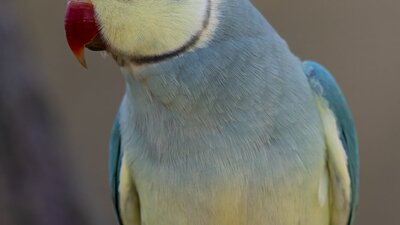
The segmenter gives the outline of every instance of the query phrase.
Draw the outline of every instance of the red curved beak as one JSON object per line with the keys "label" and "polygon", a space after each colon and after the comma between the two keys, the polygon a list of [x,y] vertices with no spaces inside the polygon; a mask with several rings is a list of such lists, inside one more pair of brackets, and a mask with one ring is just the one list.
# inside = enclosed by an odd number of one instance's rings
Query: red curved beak
{"label": "red curved beak", "polygon": [[106,50],[106,46],[103,41],[100,34],[100,28],[97,22],[95,17],[95,13],[93,5],[90,0],[70,0],[67,5],[64,23],[67,41],[73,53],[82,66],[86,67],[86,63],[84,53],[84,48],[87,47],[93,50]]}

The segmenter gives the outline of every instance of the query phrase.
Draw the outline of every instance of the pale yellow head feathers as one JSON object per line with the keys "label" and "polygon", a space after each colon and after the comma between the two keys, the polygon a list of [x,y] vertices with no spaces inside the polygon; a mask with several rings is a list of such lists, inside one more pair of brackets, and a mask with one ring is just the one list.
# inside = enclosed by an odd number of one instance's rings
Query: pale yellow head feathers
{"label": "pale yellow head feathers", "polygon": [[[204,26],[206,19],[211,20],[213,16],[210,14],[211,4],[209,0],[92,0],[102,32],[104,38],[112,49],[127,56],[140,57],[147,56],[160,55],[177,50],[189,42],[196,35],[203,31],[208,35],[209,31]],[[216,21],[209,21],[210,26],[214,26]],[[202,41],[205,37],[199,37]]]}

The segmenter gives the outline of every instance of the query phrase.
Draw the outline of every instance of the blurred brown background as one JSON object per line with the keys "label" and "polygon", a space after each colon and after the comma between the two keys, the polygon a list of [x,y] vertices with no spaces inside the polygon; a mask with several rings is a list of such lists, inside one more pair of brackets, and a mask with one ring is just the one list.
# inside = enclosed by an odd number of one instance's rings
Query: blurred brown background
{"label": "blurred brown background", "polygon": [[[399,209],[400,193],[399,157],[400,121],[400,90],[398,86],[400,79],[400,0],[338,0],[334,1],[322,0],[254,0],[254,2],[290,45],[294,53],[304,59],[313,59],[325,65],[335,76],[343,89],[353,113],[359,134],[361,158],[361,199],[357,224],[370,225],[382,224],[387,225],[399,225],[396,215]],[[108,140],[112,123],[124,90],[123,80],[115,63],[110,59],[104,60],[98,53],[87,52],[89,69],[83,69],[72,56],[64,38],[63,19],[66,1],[44,0],[14,0],[15,12],[24,28],[23,33],[37,71],[53,114],[57,119],[56,125],[64,140],[64,156],[68,163],[68,173],[72,176],[73,186],[83,207],[88,208],[95,225],[115,224],[108,187],[107,166]]]}

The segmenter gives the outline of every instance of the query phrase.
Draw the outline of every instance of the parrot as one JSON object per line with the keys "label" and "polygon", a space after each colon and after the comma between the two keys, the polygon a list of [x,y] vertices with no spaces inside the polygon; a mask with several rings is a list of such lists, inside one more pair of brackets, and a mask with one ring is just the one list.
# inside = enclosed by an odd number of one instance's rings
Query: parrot
{"label": "parrot", "polygon": [[303,61],[293,54],[287,44],[265,18],[249,0],[70,0],[67,4],[64,23],[67,42],[72,52],[81,64],[86,67],[85,49],[107,52],[119,66],[126,84],[125,91],[112,131],[109,149],[109,180],[117,221],[121,225],[354,225],[359,197],[359,162],[358,143],[355,126],[348,106],[340,88],[331,74],[321,65],[313,61]]}

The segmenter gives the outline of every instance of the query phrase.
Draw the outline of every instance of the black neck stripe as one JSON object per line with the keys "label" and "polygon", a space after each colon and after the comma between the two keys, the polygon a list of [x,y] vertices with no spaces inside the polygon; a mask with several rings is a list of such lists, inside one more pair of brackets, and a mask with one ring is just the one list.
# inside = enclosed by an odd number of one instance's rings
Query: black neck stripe
{"label": "black neck stripe", "polygon": [[208,0],[207,5],[206,17],[203,22],[202,27],[202,29],[195,34],[191,39],[182,46],[176,49],[166,53],[158,55],[144,56],[132,56],[128,57],[128,61],[139,65],[143,64],[156,63],[179,55],[185,52],[195,45],[199,40],[201,36],[208,26],[209,26],[211,14],[211,0]]}

